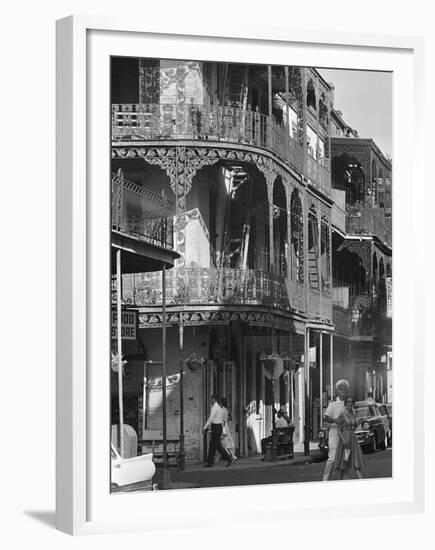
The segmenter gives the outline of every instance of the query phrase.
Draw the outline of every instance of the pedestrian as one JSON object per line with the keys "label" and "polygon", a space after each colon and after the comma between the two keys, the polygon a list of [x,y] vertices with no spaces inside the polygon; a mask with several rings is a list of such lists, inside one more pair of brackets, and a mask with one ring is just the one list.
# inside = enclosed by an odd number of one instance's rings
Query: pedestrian
{"label": "pedestrian", "polygon": [[277,417],[275,422],[275,426],[277,429],[288,428],[289,425],[288,422],[284,416],[283,412],[280,409],[277,413]]}
{"label": "pedestrian", "polygon": [[235,446],[233,441],[228,423],[230,416],[228,409],[227,402],[226,398],[222,397],[220,403],[223,410],[223,432],[221,440],[223,446],[231,456],[234,462],[237,458],[235,452]]}
{"label": "pedestrian", "polygon": [[373,394],[372,392],[368,392],[367,399],[365,400],[369,403],[375,403],[375,399],[373,398]]}
{"label": "pedestrian", "polygon": [[364,465],[364,461],[361,448],[355,433],[358,423],[354,409],[355,400],[352,396],[345,399],[345,408],[338,418],[337,423],[339,439],[336,452],[334,466],[339,472],[339,479],[343,479],[345,474],[353,469],[360,480],[362,476],[361,470]]}
{"label": "pedestrian", "polygon": [[335,401],[330,402],[325,412],[324,421],[328,427],[328,457],[323,476],[323,481],[328,481],[330,477],[335,460],[337,446],[339,439],[337,421],[338,418],[343,411],[345,399],[348,395],[350,386],[348,381],[344,379],[339,379],[336,384],[337,397]]}
{"label": "pedestrian", "polygon": [[210,428],[211,432],[209,444],[207,463],[204,465],[207,467],[213,467],[216,450],[227,463],[227,467],[233,464],[235,460],[231,456],[222,446],[221,438],[223,430],[223,410],[219,403],[217,395],[213,394],[211,397],[212,406],[210,415],[203,429],[203,434]]}

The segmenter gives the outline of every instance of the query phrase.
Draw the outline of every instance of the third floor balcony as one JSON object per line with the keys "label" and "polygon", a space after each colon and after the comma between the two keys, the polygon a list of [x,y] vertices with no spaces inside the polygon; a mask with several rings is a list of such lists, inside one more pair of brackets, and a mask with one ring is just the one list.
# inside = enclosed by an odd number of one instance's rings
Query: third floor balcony
{"label": "third floor balcony", "polygon": [[324,158],[316,159],[304,151],[298,140],[294,138],[286,125],[277,122],[274,116],[268,116],[259,112],[232,106],[194,104],[116,104],[112,105],[112,140],[114,144],[129,142],[186,140],[197,140],[203,142],[225,142],[265,149],[287,164],[301,173],[323,192],[330,196],[330,174],[328,161]]}
{"label": "third floor balcony", "polygon": [[366,205],[357,202],[356,204],[346,206],[346,233],[354,235],[373,235],[379,238],[382,242],[391,246],[391,221],[386,217],[384,208],[377,208],[370,205]]}

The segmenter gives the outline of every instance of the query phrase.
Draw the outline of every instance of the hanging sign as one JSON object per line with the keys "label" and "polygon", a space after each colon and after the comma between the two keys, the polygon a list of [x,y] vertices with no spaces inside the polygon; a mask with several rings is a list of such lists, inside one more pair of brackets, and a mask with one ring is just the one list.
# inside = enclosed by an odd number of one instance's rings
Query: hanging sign
{"label": "hanging sign", "polygon": [[[136,340],[137,336],[137,323],[138,319],[136,310],[125,310],[121,312],[121,338],[125,340]],[[113,340],[117,339],[118,333],[118,329],[117,314],[116,310],[112,310],[112,323],[111,336]]]}
{"label": "hanging sign", "polygon": [[283,367],[284,363],[282,358],[275,354],[265,356],[262,360],[263,364],[263,371],[265,376],[269,379],[274,379],[274,380],[279,378],[283,372]]}

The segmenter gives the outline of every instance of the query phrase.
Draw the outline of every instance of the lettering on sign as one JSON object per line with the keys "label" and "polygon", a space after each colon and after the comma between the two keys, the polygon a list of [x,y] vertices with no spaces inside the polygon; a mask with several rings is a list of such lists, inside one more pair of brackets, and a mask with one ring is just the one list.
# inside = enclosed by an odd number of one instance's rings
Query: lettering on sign
{"label": "lettering on sign", "polygon": [[358,347],[354,349],[354,355],[353,359],[355,367],[367,368],[372,365],[372,349],[367,347],[359,348]]}
{"label": "lettering on sign", "polygon": [[[137,336],[137,311],[133,311],[121,311],[121,338],[127,340],[136,340]],[[117,312],[114,310],[112,310],[112,324],[111,335],[112,339],[117,339],[118,333]]]}

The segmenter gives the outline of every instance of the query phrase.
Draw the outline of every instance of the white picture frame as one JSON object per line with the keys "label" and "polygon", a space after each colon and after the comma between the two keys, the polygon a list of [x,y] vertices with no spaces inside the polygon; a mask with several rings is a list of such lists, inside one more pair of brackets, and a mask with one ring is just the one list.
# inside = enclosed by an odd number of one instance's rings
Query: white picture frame
{"label": "white picture frame", "polygon": [[[422,165],[408,161],[418,156],[411,153],[422,149],[422,118],[423,44],[420,38],[363,35],[278,28],[230,27],[198,31],[194,25],[180,29],[155,21],[139,22],[133,19],[73,16],[57,22],[57,307],[56,528],[71,534],[215,526],[217,521],[209,511],[211,503],[226,507],[228,517],[242,524],[251,522],[253,515],[265,522],[273,520],[278,512],[294,518],[321,518],[326,510],[338,517],[386,513],[409,513],[422,511],[424,499],[424,454],[416,451],[423,436],[423,400],[415,382],[424,378],[424,356],[417,339],[417,320],[422,317],[422,306],[407,288],[422,288],[424,276],[408,264],[405,250],[412,245],[415,264],[423,259],[423,245],[417,244],[416,236],[424,232],[424,221],[417,208],[415,197],[424,192]],[[151,494],[111,495],[109,482],[109,398],[107,370],[109,358],[110,319],[108,302],[110,233],[109,216],[109,145],[110,133],[108,68],[110,55],[145,55],[149,56],[187,58],[206,58],[280,63],[290,51],[295,65],[326,66],[394,71],[394,200],[395,280],[393,341],[395,347],[394,396],[397,413],[397,421],[402,428],[395,436],[392,479],[324,484],[293,484],[185,491],[161,491]]]}

